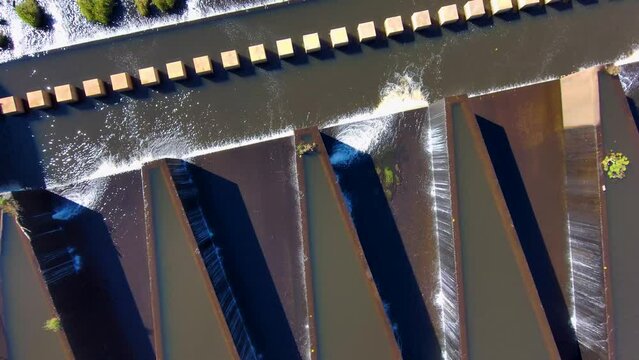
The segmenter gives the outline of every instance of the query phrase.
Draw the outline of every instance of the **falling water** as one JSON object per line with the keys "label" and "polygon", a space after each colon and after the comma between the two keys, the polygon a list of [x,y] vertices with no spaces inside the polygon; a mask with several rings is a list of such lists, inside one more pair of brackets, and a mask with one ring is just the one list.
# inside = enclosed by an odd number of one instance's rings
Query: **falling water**
{"label": "falling water", "polygon": [[580,345],[595,353],[601,358],[607,357],[607,334],[605,294],[605,288],[603,272],[602,250],[603,228],[602,224],[600,191],[601,187],[598,171],[599,161],[597,140],[598,136],[596,127],[589,126],[565,130],[566,166],[566,202],[568,218],[567,223],[567,231],[569,239],[569,251],[571,270],[571,284],[573,307],[572,320]]}
{"label": "falling water", "polygon": [[432,197],[435,216],[435,229],[439,252],[438,256],[439,266],[439,283],[440,289],[436,299],[439,307],[443,334],[442,357],[446,359],[460,359],[461,343],[460,334],[455,251],[453,231],[454,231],[452,211],[451,188],[445,107],[445,101],[439,101],[429,106],[429,124],[424,135],[425,139],[426,149],[430,157],[432,178],[431,189],[430,193]]}
{"label": "falling water", "polygon": [[213,243],[214,233],[208,225],[199,202],[197,189],[187,168],[187,163],[180,160],[167,160],[168,167],[180,198],[200,253],[212,283],[239,355],[242,360],[252,360],[258,358],[243,321],[224,268],[220,249]]}
{"label": "falling water", "polygon": [[80,256],[74,247],[68,246],[66,248],[60,249],[39,256],[42,272],[46,282],[49,286],[58,282],[68,276],[78,273],[82,266],[82,261]]}

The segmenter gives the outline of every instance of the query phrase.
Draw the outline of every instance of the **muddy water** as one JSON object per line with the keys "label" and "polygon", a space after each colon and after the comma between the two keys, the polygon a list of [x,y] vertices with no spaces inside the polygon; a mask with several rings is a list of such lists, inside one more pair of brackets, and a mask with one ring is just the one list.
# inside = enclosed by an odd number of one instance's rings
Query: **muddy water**
{"label": "muddy water", "polygon": [[[107,160],[117,164],[145,156],[182,155],[196,149],[252,136],[262,136],[291,126],[298,127],[324,123],[342,115],[378,105],[383,87],[402,73],[415,80],[431,98],[463,92],[474,92],[568,73],[584,65],[613,59],[629,49],[639,36],[639,28],[634,26],[639,5],[636,1],[603,1],[588,5],[575,0],[569,8],[546,7],[543,14],[522,12],[513,19],[496,18],[485,24],[470,23],[466,29],[443,29],[441,33],[409,35],[403,38],[309,56],[300,56],[290,61],[274,61],[263,67],[228,73],[216,66],[217,76],[178,83],[170,83],[153,90],[143,89],[129,94],[88,101],[76,106],[62,106],[50,112],[37,112],[0,123],[0,135],[9,140],[0,146],[0,165],[9,171],[0,180],[1,184],[13,183],[13,187],[35,186],[70,181],[94,172]],[[163,67],[165,62],[181,58],[189,63],[192,56],[209,53],[218,61],[220,51],[235,48],[246,58],[248,45],[264,42],[271,51],[277,39],[291,36],[298,45],[303,34],[318,31],[325,40],[330,28],[345,25],[352,32],[359,21],[375,20],[379,26],[385,17],[400,14],[406,19],[413,11],[428,8],[434,10],[447,1],[439,0],[417,4],[411,0],[323,0],[307,2],[215,20],[211,20],[74,48],[38,57],[21,59],[0,66],[0,94],[23,94],[28,90],[70,82],[79,86],[83,79],[124,71],[135,72],[138,67],[153,65]],[[596,26],[592,19],[614,19],[614,26]],[[469,53],[474,61],[468,63]]]}
{"label": "muddy water", "polygon": [[36,265],[32,263],[20,234],[20,230],[12,217],[4,213],[0,222],[0,226],[2,230],[0,260],[0,274],[2,281],[3,317],[3,323],[6,334],[9,351],[9,359],[67,359],[61,339],[58,334],[42,329],[45,321],[55,316],[50,301],[46,298],[50,295],[42,288],[43,284],[38,278],[40,275]]}
{"label": "muddy water", "polygon": [[480,156],[468,123],[463,115],[461,105],[453,104],[452,112],[453,120],[456,178],[459,200],[459,215],[466,318],[468,337],[469,359],[553,359],[553,353],[546,348],[544,331],[548,334],[550,330],[539,323],[535,313],[534,302],[540,302],[535,293],[531,293],[523,279],[522,270],[529,271],[519,266],[516,253],[508,229],[509,224],[505,224],[497,206],[504,206],[494,198],[491,187],[490,173],[486,167],[490,163]]}
{"label": "muddy water", "polygon": [[157,276],[162,332],[162,346],[165,359],[194,359],[199,358],[234,359],[234,350],[226,342],[224,329],[226,322],[215,315],[205,281],[209,281],[196,266],[195,256],[187,242],[188,238],[184,226],[178,219],[178,212],[171,202],[169,186],[159,167],[149,168],[150,197],[155,245]]}
{"label": "muddy water", "polygon": [[336,199],[332,192],[328,177],[323,168],[320,156],[315,154],[304,157],[303,162],[306,190],[305,194],[308,220],[310,252],[314,292],[314,305],[319,359],[393,359],[394,353],[392,340],[386,335],[387,323],[378,310],[368,284],[367,275],[361,265],[361,261],[348,231],[346,221],[342,216]]}

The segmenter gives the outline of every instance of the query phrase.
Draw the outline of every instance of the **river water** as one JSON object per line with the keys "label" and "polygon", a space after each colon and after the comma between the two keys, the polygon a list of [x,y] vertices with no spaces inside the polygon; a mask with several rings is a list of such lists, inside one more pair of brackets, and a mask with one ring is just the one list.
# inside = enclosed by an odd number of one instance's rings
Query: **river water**
{"label": "river water", "polygon": [[[179,83],[167,82],[155,89],[140,89],[125,95],[114,94],[99,100],[87,100],[75,106],[62,106],[0,121],[0,165],[4,170],[0,176],[0,190],[52,186],[137,168],[143,161],[165,156],[184,157],[217,149],[289,134],[292,129],[312,125],[327,125],[365,117],[371,113],[390,112],[458,93],[475,94],[556,77],[598,63],[615,60],[631,52],[639,36],[639,29],[635,25],[639,2],[633,1],[573,2],[565,7],[546,7],[535,13],[523,12],[513,16],[427,34],[414,34],[335,51],[326,51],[310,56],[300,55],[290,61],[272,60],[264,67],[247,66],[236,72],[223,72],[219,65],[219,51],[235,48],[246,58],[247,46],[263,42],[269,50],[273,50],[275,40],[291,36],[298,45],[303,34],[318,31],[324,40],[330,28],[346,25],[352,34],[359,22],[374,20],[380,26],[385,17],[401,14],[406,21],[414,10],[429,9],[433,12],[445,2],[441,0],[419,3],[409,0],[317,0],[285,5],[190,23],[78,46],[36,57],[25,57],[0,65],[0,96],[11,94],[23,95],[26,91],[68,83],[80,85],[82,80],[96,76],[107,80],[110,74],[152,65],[163,68],[165,62],[181,59],[189,63],[193,56],[210,54],[216,62],[216,75],[208,78],[195,78]],[[102,37],[110,30],[100,30],[91,36]],[[604,27],[597,19],[615,19]],[[149,26],[130,23],[130,27],[142,29]]]}

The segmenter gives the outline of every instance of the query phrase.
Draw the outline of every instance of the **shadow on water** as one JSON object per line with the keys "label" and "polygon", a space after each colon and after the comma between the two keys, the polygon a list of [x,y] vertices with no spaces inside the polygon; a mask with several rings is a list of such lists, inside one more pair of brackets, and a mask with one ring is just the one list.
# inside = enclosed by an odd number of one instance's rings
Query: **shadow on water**
{"label": "shadow on water", "polygon": [[628,105],[634,121],[637,130],[639,130],[639,108],[638,108],[636,103],[633,98],[630,97],[626,97]]}
{"label": "shadow on water", "polygon": [[393,325],[395,335],[401,348],[403,359],[433,359],[441,357],[441,351],[434,326],[427,311],[423,298],[383,189],[375,169],[374,163],[370,155],[360,152],[329,136],[321,134],[330,155],[337,146],[357,155],[357,159],[345,166],[334,166],[342,192],[350,202],[351,214],[365,255],[389,317]]}
{"label": "shadow on water", "polygon": [[301,359],[295,340],[263,254],[239,188],[236,184],[197,166],[189,165],[191,173],[199,191],[200,201],[205,218],[216,235],[214,242],[221,250],[225,269],[251,338],[258,352],[266,359]]}
{"label": "shadow on water", "polygon": [[521,175],[505,131],[502,127],[484,118],[477,116],[477,121],[485,143],[514,225],[532,275],[556,343],[562,359],[582,359],[575,332],[571,324],[570,313],[562,294],[562,290],[554,270]]}

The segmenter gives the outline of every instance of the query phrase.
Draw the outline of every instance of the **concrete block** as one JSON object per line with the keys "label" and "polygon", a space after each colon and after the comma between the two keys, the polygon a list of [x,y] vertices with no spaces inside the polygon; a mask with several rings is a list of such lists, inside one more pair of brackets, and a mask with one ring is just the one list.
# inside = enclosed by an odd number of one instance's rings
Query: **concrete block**
{"label": "concrete block", "polygon": [[83,81],[83,87],[86,97],[101,97],[106,95],[106,89],[104,83],[101,79],[93,78],[95,79],[91,79]]}
{"label": "concrete block", "polygon": [[248,48],[251,62],[255,64],[263,63],[267,61],[267,57],[265,48],[263,44],[259,44],[257,45],[253,45]]}
{"label": "concrete block", "polygon": [[544,0],[544,4],[547,4],[558,3],[566,0]]}
{"label": "concrete block", "polygon": [[343,46],[348,45],[349,41],[347,32],[346,27],[341,27],[339,28],[331,29],[329,34],[331,39],[332,47],[335,48]]}
{"label": "concrete block", "polygon": [[8,97],[0,98],[0,110],[3,115],[11,115],[24,113],[24,106],[21,98],[13,96]]}
{"label": "concrete block", "polygon": [[432,23],[429,11],[425,10],[423,11],[419,11],[412,14],[411,19],[411,24],[413,31],[424,29],[430,27]]}
{"label": "concrete block", "polygon": [[52,105],[51,97],[49,93],[42,90],[34,90],[36,91],[27,92],[26,97],[27,95],[27,101],[29,108],[34,110],[39,109],[43,109],[50,108]]}
{"label": "concrete block", "polygon": [[360,23],[357,28],[358,36],[360,42],[364,42],[368,41],[373,40],[376,38],[376,32],[375,25],[373,21],[369,21],[371,22]]}
{"label": "concrete block", "polygon": [[153,67],[146,67],[148,68],[139,69],[139,77],[141,84],[142,85],[147,86],[151,86],[159,84],[160,82],[159,74],[157,69]]}
{"label": "concrete block", "polygon": [[485,14],[485,8],[483,0],[470,0],[463,6],[464,12],[464,16],[467,21],[473,19],[483,17]]}
{"label": "concrete block", "polygon": [[541,0],[517,0],[517,5],[519,10],[523,10],[523,9],[536,6],[541,5]]}
{"label": "concrete block", "polygon": [[213,73],[213,69],[212,62],[209,56],[207,55],[197,57],[193,58],[193,62],[195,73],[198,75],[202,75],[209,74]]}
{"label": "concrete block", "polygon": [[305,50],[306,53],[310,53],[315,52],[321,50],[321,45],[318,33],[310,33],[312,34],[307,34],[303,36],[303,42]]}
{"label": "concrete block", "polygon": [[78,95],[76,87],[69,84],[63,84],[65,85],[54,86],[54,90],[56,102],[60,104],[69,103],[74,103],[78,101]]}
{"label": "concrete block", "polygon": [[513,8],[512,0],[490,0],[490,5],[492,14],[495,15],[512,10]]}
{"label": "concrete block", "polygon": [[384,29],[386,36],[390,37],[391,36],[397,35],[403,33],[404,29],[402,18],[401,16],[395,16],[387,18],[384,21]]}
{"label": "concrete block", "polygon": [[564,128],[571,128],[587,126],[598,126],[601,122],[601,113],[599,97],[600,95],[598,71],[600,67],[592,67],[564,77],[560,78],[560,87],[562,106],[562,115]]}
{"label": "concrete block", "polygon": [[287,39],[282,39],[277,41],[276,44],[279,58],[284,59],[282,58],[286,58],[294,56],[294,49],[293,44],[291,38],[285,38]]}
{"label": "concrete block", "polygon": [[175,62],[166,63],[166,69],[168,77],[171,80],[182,80],[187,78],[187,75],[185,66],[183,62],[181,61],[173,61]]}
{"label": "concrete block", "polygon": [[133,89],[133,83],[131,77],[128,73],[123,72],[123,73],[114,74],[110,76],[110,79],[113,91],[123,92],[125,91],[129,91]]}
{"label": "concrete block", "polygon": [[240,67],[239,57],[237,51],[235,50],[230,50],[221,53],[222,64],[224,69],[229,70],[236,69]]}
{"label": "concrete block", "polygon": [[456,3],[451,5],[443,6],[438,11],[438,19],[441,26],[450,24],[455,23],[459,21],[459,15]]}

